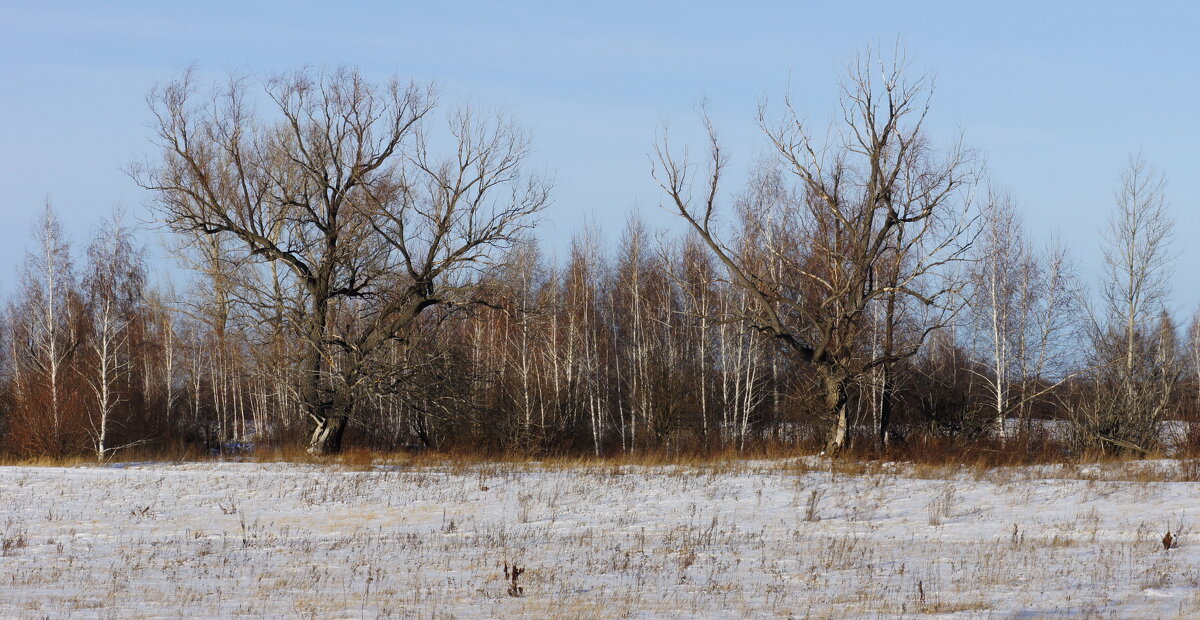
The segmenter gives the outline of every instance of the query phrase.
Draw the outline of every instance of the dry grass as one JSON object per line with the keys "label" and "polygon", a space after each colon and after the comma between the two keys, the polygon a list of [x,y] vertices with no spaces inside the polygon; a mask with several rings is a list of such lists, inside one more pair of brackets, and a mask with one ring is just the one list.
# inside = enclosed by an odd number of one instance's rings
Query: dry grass
{"label": "dry grass", "polygon": [[[1067,457],[1062,445],[1049,443],[1015,444],[1005,448],[984,442],[961,444],[940,440],[925,440],[903,444],[883,454],[871,449],[845,451],[832,458],[818,456],[813,446],[787,446],[771,443],[743,453],[732,449],[702,452],[640,452],[631,454],[538,456],[517,452],[496,455],[465,451],[410,451],[382,452],[353,447],[333,456],[315,456],[298,445],[266,447],[243,455],[224,456],[200,453],[190,446],[148,446],[119,453],[105,462],[110,465],[152,463],[173,464],[242,461],[261,463],[307,465],[346,471],[374,471],[380,468],[425,469],[443,471],[458,475],[500,469],[527,471],[603,471],[613,476],[653,467],[691,474],[739,474],[758,469],[764,465],[799,475],[822,472],[832,476],[885,478],[903,473],[904,477],[945,481],[965,477],[999,483],[1039,479],[1064,479],[1139,482],[1200,482],[1200,458],[1167,459],[1162,455],[1150,455],[1144,458],[1121,457],[1103,453],[1089,453]],[[16,457],[0,453],[0,466],[83,467],[97,465],[93,456],[81,455],[62,457]]]}
{"label": "dry grass", "polygon": [[[14,467],[0,476],[0,502],[8,520],[0,534],[7,597],[0,601],[0,615],[400,617],[886,617],[904,615],[1007,616],[1006,610],[1029,610],[1033,616],[1189,615],[1200,610],[1200,569],[1185,510],[1196,504],[1191,485],[1152,479],[1147,471],[1185,469],[1173,463],[993,468],[981,477],[973,468],[809,458],[662,464],[564,459],[471,462],[428,454],[391,456],[350,454],[300,465],[274,463],[70,469]],[[525,567],[515,596],[504,566]],[[1142,591],[1163,592],[1164,599],[1148,598]]]}

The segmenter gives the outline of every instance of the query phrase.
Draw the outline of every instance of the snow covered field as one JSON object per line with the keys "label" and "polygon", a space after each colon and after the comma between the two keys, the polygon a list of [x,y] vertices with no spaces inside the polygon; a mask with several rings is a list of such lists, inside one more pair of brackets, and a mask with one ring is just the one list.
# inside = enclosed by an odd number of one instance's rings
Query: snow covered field
{"label": "snow covered field", "polygon": [[[1181,463],[944,472],[897,466],[841,473],[813,460],[739,463],[709,467],[572,467],[500,465],[378,469],[365,471],[278,464],[209,464],[63,468],[9,467],[0,469],[0,615],[7,617],[231,617],[568,618],[871,617],[1197,617],[1200,613],[1200,531],[1190,531],[1200,511],[1200,484],[1173,480],[1195,479],[1195,466]],[[506,562],[526,568],[514,588],[504,575]],[[1164,551],[1163,536],[1170,529],[1178,547]]]}

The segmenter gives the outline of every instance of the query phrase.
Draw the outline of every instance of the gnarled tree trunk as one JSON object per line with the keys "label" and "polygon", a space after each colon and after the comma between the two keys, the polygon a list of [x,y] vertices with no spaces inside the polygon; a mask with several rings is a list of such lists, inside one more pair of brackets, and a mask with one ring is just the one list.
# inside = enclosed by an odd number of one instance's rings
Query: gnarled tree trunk
{"label": "gnarled tree trunk", "polygon": [[307,451],[311,454],[318,455],[326,455],[340,453],[343,436],[348,422],[348,414],[343,411],[337,411],[330,409],[321,414],[311,416],[309,425],[310,431]]}
{"label": "gnarled tree trunk", "polygon": [[845,448],[847,444],[849,432],[848,421],[848,397],[846,387],[849,378],[848,373],[841,369],[826,364],[819,367],[825,394],[825,403],[827,411],[832,415],[833,422],[826,444],[826,454],[833,454]]}

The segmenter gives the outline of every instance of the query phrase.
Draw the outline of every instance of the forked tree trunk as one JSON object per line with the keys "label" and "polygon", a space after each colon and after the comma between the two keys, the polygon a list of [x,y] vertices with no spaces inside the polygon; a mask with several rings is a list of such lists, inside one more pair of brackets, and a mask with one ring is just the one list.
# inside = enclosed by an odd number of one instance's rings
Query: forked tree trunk
{"label": "forked tree trunk", "polygon": [[345,416],[338,416],[336,408],[327,400],[322,388],[322,381],[327,372],[327,359],[322,348],[325,339],[329,300],[328,287],[321,284],[322,280],[318,277],[318,283],[311,288],[312,306],[306,329],[307,344],[300,393],[301,404],[308,415],[309,440],[307,450],[310,454],[319,455],[335,454],[339,452],[346,421]]}
{"label": "forked tree trunk", "polygon": [[826,445],[826,453],[831,455],[842,450],[846,447],[848,436],[848,400],[846,388],[847,374],[842,370],[826,366],[819,366],[825,392],[825,402],[827,410],[832,414],[834,421]]}
{"label": "forked tree trunk", "polygon": [[340,453],[343,435],[349,418],[345,414],[331,412],[319,420],[314,415],[310,420],[310,437],[307,451],[311,454],[318,455],[330,455]]}

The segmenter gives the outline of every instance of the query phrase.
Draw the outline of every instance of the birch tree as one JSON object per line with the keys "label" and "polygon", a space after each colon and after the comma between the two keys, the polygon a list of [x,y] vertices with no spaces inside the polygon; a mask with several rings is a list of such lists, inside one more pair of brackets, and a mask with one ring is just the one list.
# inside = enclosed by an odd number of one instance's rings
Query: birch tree
{"label": "birch tree", "polygon": [[1082,444],[1107,451],[1144,454],[1158,445],[1161,422],[1165,419],[1180,370],[1174,323],[1166,309],[1174,257],[1170,247],[1174,224],[1165,199],[1165,177],[1137,155],[1130,157],[1114,195],[1115,208],[1104,235],[1104,277],[1099,292],[1102,314],[1092,317],[1092,372],[1090,397],[1072,411]]}
{"label": "birch tree", "polygon": [[48,201],[44,207],[34,231],[35,249],[27,254],[21,277],[19,301],[14,306],[13,338],[16,345],[20,400],[9,423],[10,438],[19,450],[39,454],[60,455],[78,449],[75,445],[78,428],[77,394],[72,369],[80,344],[78,283],[76,279],[70,248],[57,215]]}
{"label": "birch tree", "polygon": [[1191,379],[1194,380],[1196,404],[1200,408],[1200,310],[1194,314],[1188,329],[1187,338],[1187,349],[1188,367],[1191,371],[1192,375]]}
{"label": "birch tree", "polygon": [[991,191],[982,218],[982,228],[969,272],[971,316],[980,344],[977,351],[988,364],[988,372],[980,377],[991,397],[995,434],[1002,439],[1010,436],[1006,420],[1012,415],[1025,422],[1031,401],[1046,394],[1074,375],[1067,368],[1071,361],[1066,344],[1073,340],[1080,299],[1078,284],[1064,250],[1056,245],[1039,251],[1026,238],[1024,229],[1010,196],[998,191]]}
{"label": "birch tree", "polygon": [[91,363],[80,370],[89,386],[92,397],[88,407],[88,429],[96,459],[102,462],[113,452],[145,438],[140,438],[121,445],[113,445],[112,434],[118,408],[123,399],[121,384],[131,369],[132,353],[129,349],[130,328],[143,301],[145,271],[141,251],[135,246],[131,233],[119,213],[99,227],[87,251],[88,267],[83,283],[86,310],[89,315],[90,333],[87,339]]}

